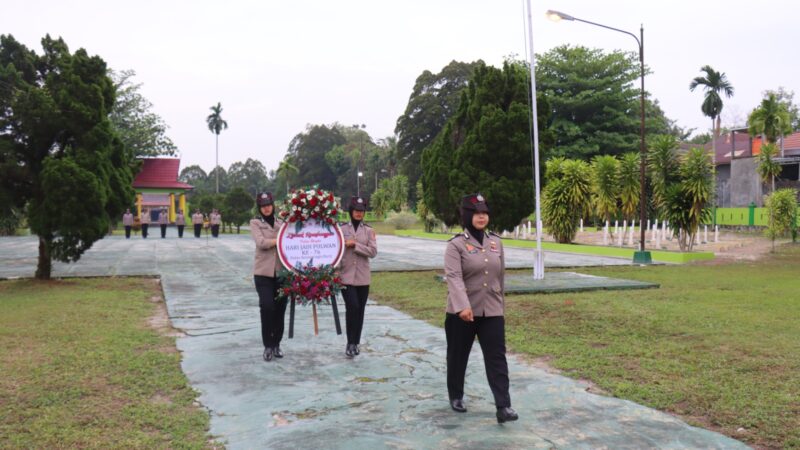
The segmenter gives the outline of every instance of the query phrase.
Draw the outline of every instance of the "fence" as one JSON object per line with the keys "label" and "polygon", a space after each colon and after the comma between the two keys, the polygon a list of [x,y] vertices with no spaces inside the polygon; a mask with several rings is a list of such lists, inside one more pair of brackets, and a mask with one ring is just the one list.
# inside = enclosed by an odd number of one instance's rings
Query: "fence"
{"label": "fence", "polygon": [[[718,225],[731,226],[768,226],[769,220],[768,208],[757,208],[752,202],[749,207],[735,208],[716,208],[715,214],[714,223]],[[800,226],[800,214],[797,218],[797,225]]]}

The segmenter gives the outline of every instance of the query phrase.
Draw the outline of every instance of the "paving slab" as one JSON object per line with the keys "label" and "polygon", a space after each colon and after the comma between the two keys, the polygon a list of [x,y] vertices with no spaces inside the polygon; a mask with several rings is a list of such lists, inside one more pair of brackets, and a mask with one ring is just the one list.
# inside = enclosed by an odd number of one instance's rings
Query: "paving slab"
{"label": "paving slab", "polygon": [[[319,309],[320,334],[314,337],[309,307],[297,307],[295,338],[282,343],[286,358],[269,363],[262,362],[258,302],[251,275],[253,245],[249,237],[224,235],[219,239],[131,239],[113,237],[100,241],[75,265],[54,264],[54,276],[86,276],[156,274],[160,276],[171,322],[186,334],[176,340],[182,355],[182,367],[193,387],[200,393],[199,401],[211,412],[211,433],[231,448],[255,448],[430,449],[643,448],[747,448],[744,444],[711,431],[692,427],[670,415],[628,401],[592,394],[585,383],[541,370],[510,354],[509,358],[512,403],[521,416],[518,422],[500,425],[495,422],[491,393],[486,382],[479,345],[472,354],[465,385],[468,414],[456,414],[448,408],[445,375],[445,339],[443,330],[388,307],[369,302],[366,313],[362,354],[354,359],[344,357],[345,336],[335,334],[330,305]],[[410,244],[404,239],[379,237],[382,266],[405,271],[409,265],[441,265],[444,246]],[[31,276],[35,270],[36,238],[0,238],[0,277]],[[389,264],[388,259],[407,257],[405,264]]]}

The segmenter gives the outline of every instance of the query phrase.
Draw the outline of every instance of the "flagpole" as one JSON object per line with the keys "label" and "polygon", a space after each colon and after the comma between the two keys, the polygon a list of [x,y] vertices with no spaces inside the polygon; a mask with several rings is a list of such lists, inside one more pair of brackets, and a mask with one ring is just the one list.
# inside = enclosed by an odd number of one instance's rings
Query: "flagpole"
{"label": "flagpole", "polygon": [[544,257],[542,249],[542,229],[540,191],[540,175],[539,152],[538,125],[538,119],[536,99],[535,66],[535,56],[533,44],[532,29],[531,1],[527,0],[529,53],[529,64],[530,72],[533,138],[534,156],[535,207],[536,223],[536,248],[534,256],[534,280],[540,280],[544,279]]}

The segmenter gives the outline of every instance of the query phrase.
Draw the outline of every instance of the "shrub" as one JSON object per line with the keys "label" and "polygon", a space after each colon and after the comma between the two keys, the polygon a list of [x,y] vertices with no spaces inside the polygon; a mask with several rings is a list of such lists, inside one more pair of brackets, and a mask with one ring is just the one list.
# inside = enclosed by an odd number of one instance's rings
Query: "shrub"
{"label": "shrub", "polygon": [[385,221],[387,223],[394,226],[397,230],[402,230],[411,228],[417,221],[416,215],[406,210],[399,212],[389,212],[389,213]]}

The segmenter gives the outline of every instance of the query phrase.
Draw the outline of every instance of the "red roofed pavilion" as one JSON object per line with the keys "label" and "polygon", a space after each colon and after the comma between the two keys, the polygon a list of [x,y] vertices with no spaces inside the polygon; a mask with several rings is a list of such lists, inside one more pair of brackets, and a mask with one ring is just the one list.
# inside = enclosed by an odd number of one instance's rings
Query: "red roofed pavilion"
{"label": "red roofed pavilion", "polygon": [[186,213],[185,191],[193,189],[191,185],[178,181],[180,158],[149,158],[143,160],[142,168],[133,181],[133,187],[136,192],[137,216],[141,216],[142,210],[148,210],[151,215],[151,220],[157,220],[159,208],[168,208],[170,222],[174,222],[177,208]]}

